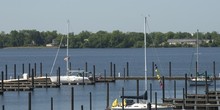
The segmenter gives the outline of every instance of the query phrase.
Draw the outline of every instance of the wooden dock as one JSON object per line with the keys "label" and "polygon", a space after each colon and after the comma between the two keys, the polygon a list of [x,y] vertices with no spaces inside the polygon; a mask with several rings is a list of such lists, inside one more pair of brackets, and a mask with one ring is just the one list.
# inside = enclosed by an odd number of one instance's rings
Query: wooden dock
{"label": "wooden dock", "polygon": [[186,97],[182,98],[167,98],[163,99],[164,101],[164,103],[168,104],[172,104],[176,107],[173,109],[188,109],[192,110],[196,109],[201,110],[219,110],[220,106],[220,91],[210,91],[206,94],[187,94]]}

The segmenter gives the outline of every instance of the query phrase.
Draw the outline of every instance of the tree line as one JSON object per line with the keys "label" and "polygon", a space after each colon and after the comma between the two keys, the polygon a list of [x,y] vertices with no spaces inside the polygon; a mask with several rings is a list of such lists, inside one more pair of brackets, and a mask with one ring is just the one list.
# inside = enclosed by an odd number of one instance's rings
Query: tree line
{"label": "tree line", "polygon": [[[87,31],[83,31],[78,34],[70,33],[69,36],[69,47],[72,48],[139,48],[143,47],[144,41],[144,36],[143,32],[122,32],[118,30],[112,31],[113,32],[102,31],[102,30],[95,33]],[[9,47],[21,47],[42,46],[42,47],[47,45],[45,44],[52,44],[53,46],[57,46],[61,43],[61,39],[63,39],[62,45],[66,45],[66,39],[65,41],[67,35],[59,33],[56,31],[52,31],[40,32],[36,30],[22,30],[18,31],[14,30],[9,33],[1,32],[0,35],[0,48]],[[147,33],[146,36],[147,43],[147,47],[190,47],[194,45],[186,44],[180,44],[172,45],[168,43],[169,38],[170,39],[196,39],[197,35],[195,31],[195,33],[181,32],[168,32],[164,33],[160,32],[154,32],[150,33]],[[199,39],[205,39],[209,41],[210,42],[203,42],[199,45],[205,47],[216,47],[220,46],[220,34],[215,31],[211,32],[203,33],[200,32],[198,33]]]}

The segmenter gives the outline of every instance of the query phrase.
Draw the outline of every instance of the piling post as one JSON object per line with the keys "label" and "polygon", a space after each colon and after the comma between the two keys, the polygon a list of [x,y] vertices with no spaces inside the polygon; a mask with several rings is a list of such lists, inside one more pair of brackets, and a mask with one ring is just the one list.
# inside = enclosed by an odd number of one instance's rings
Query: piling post
{"label": "piling post", "polygon": [[124,110],[124,88],[122,88],[122,110]]}
{"label": "piling post", "polygon": [[40,76],[41,78],[43,73],[42,72],[42,61],[40,64]]}
{"label": "piling post", "polygon": [[[135,80],[137,81],[137,96],[139,96],[139,80]],[[137,103],[139,103],[139,99],[137,99]]]}
{"label": "piling post", "polygon": [[3,94],[4,91],[4,72],[2,71],[1,73],[2,79],[1,88]]}
{"label": "piling post", "polygon": [[171,77],[171,62],[169,62],[169,77]]}
{"label": "piling post", "polygon": [[46,74],[46,88],[48,88],[48,84],[47,77],[47,72]]}
{"label": "piling post", "polygon": [[18,74],[18,91],[20,91],[20,78]]}
{"label": "piling post", "polygon": [[205,86],[206,88],[206,103],[210,102],[209,101],[209,93],[207,81],[207,71],[205,71],[205,75],[206,79],[205,77],[206,84]]}
{"label": "piling post", "polygon": [[53,97],[51,97],[51,110],[53,110]]}
{"label": "piling post", "polygon": [[83,110],[83,105],[81,105],[81,110]]}
{"label": "piling post", "polygon": [[174,80],[174,98],[176,98],[176,80]]}
{"label": "piling post", "polygon": [[187,74],[185,74],[185,94],[187,98]]}
{"label": "piling post", "polygon": [[114,70],[113,68],[114,73],[114,77],[113,78],[115,82],[116,72],[116,65],[114,63],[113,66]]}
{"label": "piling post", "polygon": [[86,61],[85,66],[85,72],[89,71],[88,70],[88,63]]}
{"label": "piling post", "polygon": [[152,83],[150,83],[150,104],[152,101]]}
{"label": "piling post", "polygon": [[84,76],[85,78],[85,73],[84,72],[82,73],[83,77],[83,85],[85,85],[85,83]]}
{"label": "piling post", "polygon": [[125,73],[126,75],[125,71],[125,67],[124,70],[124,75],[123,76],[125,82]]}
{"label": "piling post", "polygon": [[127,73],[127,78],[129,75],[129,63],[127,61],[126,65]]}
{"label": "piling post", "polygon": [[185,95],[185,91],[183,87],[183,109],[185,109],[185,97],[186,99]]}
{"label": "piling post", "polygon": [[[14,79],[16,79],[16,64],[14,64]],[[7,78],[6,77],[6,79],[7,79]]]}
{"label": "piling post", "polygon": [[112,62],[110,62],[110,75],[112,78]]}
{"label": "piling post", "polygon": [[34,77],[36,77],[36,63],[34,63]]}
{"label": "piling post", "polygon": [[72,87],[71,90],[71,110],[74,110],[74,87]]}
{"label": "piling post", "polygon": [[95,66],[94,64],[93,67],[93,81],[95,85],[96,80],[95,73],[96,75]]}
{"label": "piling post", "polygon": [[106,101],[106,109],[110,108],[109,107],[109,83],[107,81],[107,91],[106,98],[107,96]]}
{"label": "piling post", "polygon": [[31,108],[31,92],[29,92],[28,95],[28,110],[31,110],[32,106]]}
{"label": "piling post", "polygon": [[92,110],[92,95],[90,91],[90,110]]}
{"label": "piling post", "polygon": [[31,64],[29,63],[28,69],[29,67],[28,71],[29,69],[28,74],[29,78],[31,75]]}
{"label": "piling post", "polygon": [[58,86],[60,87],[61,82],[60,81],[60,67],[58,67],[58,78],[57,76],[58,80],[57,78],[58,82]]}
{"label": "piling post", "polygon": [[32,69],[32,77],[31,75],[32,81],[32,89],[34,89],[34,69]]}
{"label": "piling post", "polygon": [[147,106],[147,110],[151,110],[151,103],[148,103]]}
{"label": "piling post", "polygon": [[7,74],[8,72],[7,65],[5,65],[5,77],[7,81]]}
{"label": "piling post", "polygon": [[24,62],[22,65],[22,75],[24,72]]}
{"label": "piling post", "polygon": [[155,73],[154,66],[154,62],[152,62],[152,75],[154,78],[154,71]]}
{"label": "piling post", "polygon": [[5,110],[5,106],[3,104],[2,106],[2,110]]}
{"label": "piling post", "polygon": [[[157,110],[157,92],[155,92],[155,110]],[[163,100],[164,100],[164,99],[163,98]]]}
{"label": "piling post", "polygon": [[164,76],[162,77],[163,85],[162,87],[163,91],[163,101],[164,103],[165,95],[165,85]]}
{"label": "piling post", "polygon": [[215,65],[215,61],[213,61],[213,70],[214,82],[214,91],[216,91],[216,76]]}

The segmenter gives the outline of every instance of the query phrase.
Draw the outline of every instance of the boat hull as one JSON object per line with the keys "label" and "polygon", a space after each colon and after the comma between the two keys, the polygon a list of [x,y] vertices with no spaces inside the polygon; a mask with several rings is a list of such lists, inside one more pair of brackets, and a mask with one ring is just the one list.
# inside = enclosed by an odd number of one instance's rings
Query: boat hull
{"label": "boat hull", "polygon": [[[89,77],[74,76],[69,76],[65,75],[67,76],[60,76],[60,83],[81,83],[91,81],[87,78]],[[51,80],[51,82],[56,83],[58,83],[58,77],[56,76],[53,76],[49,77]]]}
{"label": "boat hull", "polygon": [[[125,110],[148,110],[147,105],[148,104],[140,103],[134,103],[136,104],[129,105],[124,107],[124,109]],[[161,105],[157,105],[157,106],[154,104],[151,105],[151,110],[157,110],[155,109],[160,110],[173,110],[173,107],[171,106]],[[122,110],[123,108],[120,106],[116,106],[118,107],[112,107],[111,110]]]}
{"label": "boat hull", "polygon": [[[192,86],[205,86],[206,85],[206,81],[204,80],[196,80],[198,81],[194,80],[189,80],[189,85]],[[207,80],[207,85],[211,85],[213,81],[211,80]]]}

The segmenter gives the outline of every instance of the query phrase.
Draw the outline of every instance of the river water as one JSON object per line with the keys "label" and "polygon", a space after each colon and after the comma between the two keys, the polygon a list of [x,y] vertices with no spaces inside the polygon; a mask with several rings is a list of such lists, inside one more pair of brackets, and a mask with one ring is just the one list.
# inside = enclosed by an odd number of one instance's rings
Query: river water
{"label": "river water", "polygon": [[[144,48],[131,48],[129,49],[69,49],[70,60],[72,69],[84,69],[86,61],[88,64],[88,71],[93,71],[93,65],[96,65],[96,74],[103,75],[105,70],[108,76],[110,72],[110,62],[116,65],[116,73],[123,76],[127,61],[129,64],[129,76],[144,76]],[[32,92],[32,110],[49,110],[51,97],[53,97],[54,106],[54,110],[70,110],[71,104],[70,106],[71,87],[74,87],[74,105],[75,110],[80,110],[83,104],[84,110],[89,110],[89,94],[92,93],[92,106],[93,110],[104,110],[106,107],[106,83],[98,83],[95,85],[87,85],[83,86],[81,85],[61,86],[61,88],[37,88]],[[13,76],[14,72],[14,64],[16,64],[16,71],[17,75],[22,75],[22,63],[25,67],[25,72],[28,72],[28,66],[29,62],[34,69],[34,62],[37,66],[37,73],[39,76],[40,70],[40,63],[43,63],[43,74],[47,73],[53,75],[59,66],[61,69],[61,74],[64,74],[66,69],[66,62],[63,60],[66,55],[66,49],[60,49],[54,68],[51,74],[51,69],[57,52],[57,48],[5,48],[0,50],[0,71],[5,71],[5,64],[8,68],[8,77]],[[158,65],[161,76],[169,76],[169,62],[171,62],[172,67],[171,72],[173,76],[183,76],[187,73],[188,75],[195,73],[195,67],[196,57],[194,48],[147,48],[147,64],[148,76],[152,75],[152,62]],[[215,71],[218,77],[220,72],[220,48],[199,48],[199,71],[202,72],[207,71],[211,76],[213,72],[213,62],[215,61],[216,66]],[[6,110],[28,110],[28,92],[5,92],[3,96],[0,96],[0,105],[4,105]],[[121,95],[122,86],[125,90],[125,95],[136,95],[136,81],[117,81],[114,83],[110,83],[110,103]],[[153,85],[153,92],[157,92],[159,101],[162,97],[162,91],[157,80],[153,80],[148,83]],[[184,81],[177,81],[177,96],[182,98],[182,90],[184,87]],[[173,86],[166,86],[165,92],[166,97],[173,97]],[[144,93],[144,81],[140,81],[140,94]],[[195,89],[193,87],[189,87],[187,92],[193,93]],[[165,81],[165,85],[173,85],[173,81]],[[198,87],[199,91],[203,93],[205,89],[204,87]],[[213,90],[214,86],[210,86],[209,90]],[[217,90],[220,85],[217,84]]]}

